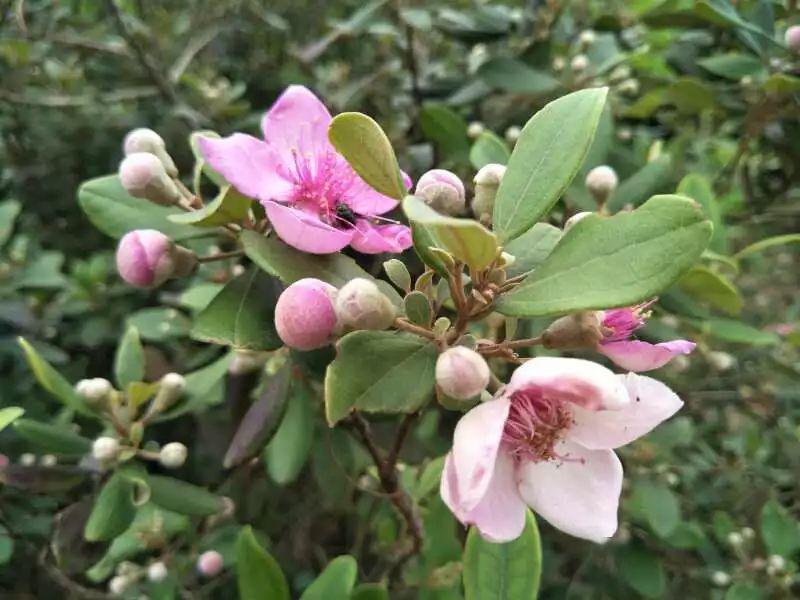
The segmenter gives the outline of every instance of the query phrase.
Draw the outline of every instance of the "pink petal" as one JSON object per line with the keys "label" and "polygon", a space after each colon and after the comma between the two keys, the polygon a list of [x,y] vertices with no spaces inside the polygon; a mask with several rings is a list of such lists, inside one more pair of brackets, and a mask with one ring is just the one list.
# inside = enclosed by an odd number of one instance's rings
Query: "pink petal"
{"label": "pink petal", "polygon": [[464,510],[458,494],[458,487],[453,457],[452,453],[447,455],[440,490],[444,502],[464,525],[475,525],[483,537],[490,541],[499,543],[513,540],[520,536],[525,525],[526,506],[517,489],[514,460],[507,454],[501,451],[497,456],[491,480],[486,492],[480,502],[468,512]]}
{"label": "pink petal", "polygon": [[638,372],[653,370],[662,367],[679,354],[690,354],[697,344],[684,340],[677,340],[656,344],[651,344],[647,342],[638,340],[602,343],[598,346],[598,350],[609,358],[616,364],[626,370]]}
{"label": "pink petal", "polygon": [[264,142],[246,134],[236,133],[225,138],[200,137],[198,143],[201,153],[210,166],[218,172],[241,193],[249,197],[261,200],[282,200],[293,190],[293,183],[279,175],[280,172],[278,158],[273,150]]}
{"label": "pink petal", "polygon": [[648,433],[659,424],[676,413],[684,404],[679,398],[667,385],[648,377],[630,373],[616,376],[626,386],[632,402],[618,411],[590,411],[577,406],[573,407],[574,424],[567,433],[569,439],[591,449],[610,449],[622,446]]}
{"label": "pink petal", "polygon": [[604,409],[615,410],[629,403],[629,397],[624,387],[610,370],[596,363],[581,359],[553,357],[537,357],[525,363],[514,372],[508,385],[503,391],[503,396],[507,397],[517,390],[535,387],[546,390],[549,395],[591,409]]}
{"label": "pink petal", "polygon": [[[383,195],[372,188],[357,175],[354,175],[354,182],[349,191],[348,205],[358,214],[370,216],[383,214],[393,209],[398,205],[398,201],[388,196]],[[411,186],[412,182],[409,176],[405,173],[401,172],[405,189],[408,190]],[[346,168],[350,168],[348,164]]]}
{"label": "pink petal", "polygon": [[376,254],[384,252],[399,253],[411,246],[411,233],[409,228],[399,224],[377,225],[372,224],[366,220],[361,219],[356,222],[354,235],[350,245],[357,251],[367,254]]}
{"label": "pink petal", "polygon": [[286,243],[302,251],[317,254],[327,254],[339,251],[350,243],[353,236],[354,229],[343,230],[337,229],[323,222],[312,214],[274,202],[262,202],[266,210],[267,215],[276,233]]}
{"label": "pink petal", "polygon": [[285,164],[289,165],[293,164],[292,151],[318,156],[333,148],[328,139],[328,127],[332,119],[325,105],[308,89],[299,85],[292,85],[286,89],[262,118],[261,126],[266,142],[280,152]]}
{"label": "pink petal", "polygon": [[459,503],[462,511],[467,512],[471,510],[482,500],[490,483],[511,401],[504,399],[498,399],[479,404],[464,415],[459,421],[455,428],[452,452],[454,470],[456,475]]}
{"label": "pink petal", "polygon": [[562,461],[555,460],[525,463],[518,468],[519,492],[526,503],[553,526],[573,536],[601,543],[614,535],[617,528],[617,514],[623,474],[622,466],[616,454],[610,450],[590,450],[569,441],[562,441],[555,450],[570,460]]}

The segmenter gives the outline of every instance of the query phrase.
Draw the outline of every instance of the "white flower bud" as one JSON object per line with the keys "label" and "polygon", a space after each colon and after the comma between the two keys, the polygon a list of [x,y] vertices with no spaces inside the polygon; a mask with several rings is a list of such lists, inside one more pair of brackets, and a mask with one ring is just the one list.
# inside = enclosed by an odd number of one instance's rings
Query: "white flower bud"
{"label": "white flower bud", "polygon": [[506,141],[512,145],[516,143],[520,136],[522,131],[521,127],[516,125],[512,125],[506,129],[505,133],[505,137]]}
{"label": "white flower bud", "polygon": [[478,121],[474,121],[469,124],[467,130],[467,135],[472,139],[476,139],[485,131],[485,127],[483,123]]}
{"label": "white flower bud", "polygon": [[389,300],[378,288],[373,282],[363,278],[354,278],[340,289],[335,301],[335,312],[341,326],[348,329],[357,330],[383,330],[389,328],[394,321],[396,312],[394,307]]}
{"label": "white flower bud", "polygon": [[768,568],[771,567],[777,572],[783,571],[786,566],[786,561],[784,557],[777,554],[773,554],[768,557],[767,562]]}
{"label": "white flower bud", "polygon": [[580,221],[589,215],[595,214],[589,211],[584,211],[575,214],[566,221],[564,227],[564,231],[565,233],[573,227]]}
{"label": "white flower bud", "polygon": [[47,454],[40,457],[39,462],[41,466],[46,467],[53,467],[57,465],[58,461],[57,457],[52,454]]}
{"label": "white flower bud", "polygon": [[115,438],[107,436],[102,436],[95,440],[92,447],[92,454],[95,459],[100,462],[109,462],[114,460],[118,455],[120,448],[119,441]]}
{"label": "white flower bud", "polygon": [[19,458],[19,464],[26,467],[35,465],[36,461],[36,455],[32,453],[23,453]]}
{"label": "white flower bud", "polygon": [[712,583],[716,586],[720,587],[724,587],[730,584],[731,578],[729,574],[723,571],[714,571],[711,576]]}
{"label": "white flower bud", "polygon": [[149,564],[147,571],[147,577],[149,581],[156,583],[163,581],[167,578],[168,574],[168,570],[165,564],[160,561]]}
{"label": "white flower bud", "polygon": [[474,195],[471,206],[473,212],[478,219],[483,223],[487,225],[491,224],[493,208],[498,189],[506,170],[505,165],[495,164],[487,164],[478,170],[473,180],[474,186]]}
{"label": "white flower bud", "polygon": [[487,363],[480,354],[468,348],[461,346],[453,346],[438,356],[435,371],[436,384],[443,393],[456,400],[468,400],[480,394],[488,385],[490,378],[490,370]]}
{"label": "white flower bud", "polygon": [[125,576],[118,575],[112,578],[109,582],[108,590],[111,595],[116,596],[122,596],[129,587],[132,582],[131,579]]}
{"label": "white flower bud", "polygon": [[197,562],[197,569],[199,573],[206,577],[214,577],[222,571],[224,564],[223,558],[221,554],[214,550],[209,550],[199,556]]}
{"label": "white flower bud", "polygon": [[167,152],[164,140],[153,130],[146,128],[140,128],[131,131],[127,134],[123,143],[123,149],[126,156],[131,154],[144,152],[152,154],[156,156],[162,164],[165,170],[170,176],[175,177],[178,175],[178,171],[171,156]]}
{"label": "white flower bud", "polygon": [[187,447],[183,444],[179,442],[172,442],[165,445],[159,452],[159,461],[162,466],[169,469],[175,469],[181,467],[186,461],[188,453]]}
{"label": "white flower bud", "polygon": [[730,532],[727,537],[727,541],[730,545],[734,547],[738,547],[742,545],[743,541],[743,536],[738,532]]}
{"label": "white flower bud", "polygon": [[580,33],[579,37],[579,41],[582,45],[586,46],[590,45],[596,41],[596,33],[592,30],[585,30]]}
{"label": "white flower bud", "polygon": [[743,527],[740,532],[744,539],[749,541],[754,539],[755,535],[755,532],[753,528],[749,527]]}
{"label": "white flower bud", "polygon": [[101,404],[107,400],[113,389],[113,387],[107,379],[101,378],[94,378],[90,379],[85,379],[78,382],[75,387],[75,391],[86,400],[89,404],[94,405]]}
{"label": "white flower bud", "polygon": [[585,70],[589,65],[589,60],[587,56],[583,54],[578,54],[572,58],[570,65],[572,70],[577,73]]}
{"label": "white flower bud", "polygon": [[726,371],[732,369],[737,363],[737,359],[732,355],[728,353],[720,351],[711,351],[706,356],[707,360],[711,367],[718,371]]}
{"label": "white flower bud", "polygon": [[618,182],[618,178],[614,169],[606,165],[602,165],[594,168],[588,172],[585,180],[585,184],[589,192],[595,199],[600,204],[604,203],[610,195],[616,189]]}
{"label": "white flower bud", "polygon": [[679,476],[675,473],[671,472],[667,472],[665,476],[666,483],[671,487],[675,487],[679,484],[680,480]]}
{"label": "white flower bud", "polygon": [[127,156],[120,164],[118,174],[122,186],[132,196],[145,199],[160,205],[172,205],[178,202],[180,198],[180,194],[175,183],[169,176],[160,160],[153,154],[145,152],[137,152]]}
{"label": "white flower bud", "polygon": [[618,87],[619,92],[625,95],[630,96],[635,96],[639,93],[640,89],[640,85],[638,79],[631,78],[621,82]]}
{"label": "white flower bud", "polygon": [[620,65],[613,70],[610,75],[609,78],[610,81],[615,82],[622,81],[631,77],[632,71],[628,65]]}
{"label": "white flower bud", "polygon": [[562,56],[555,56],[552,61],[552,67],[553,71],[559,72],[563,70],[566,66],[566,59]]}
{"label": "white flower bud", "polygon": [[415,194],[424,200],[433,209],[444,214],[455,216],[463,212],[465,204],[465,190],[462,181],[452,172],[442,169],[434,169],[423,174],[417,182]]}

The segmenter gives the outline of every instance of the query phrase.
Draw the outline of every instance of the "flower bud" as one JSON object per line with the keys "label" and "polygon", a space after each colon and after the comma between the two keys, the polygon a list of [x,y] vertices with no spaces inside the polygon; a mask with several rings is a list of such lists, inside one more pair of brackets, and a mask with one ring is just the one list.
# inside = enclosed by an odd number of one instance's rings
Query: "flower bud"
{"label": "flower bud", "polygon": [[613,70],[608,78],[612,82],[617,82],[629,79],[632,73],[631,68],[627,65],[620,65]]}
{"label": "flower bud", "polygon": [[585,30],[580,33],[579,37],[579,41],[581,45],[587,46],[593,44],[596,40],[596,33],[592,30]]}
{"label": "flower bud", "polygon": [[553,71],[558,72],[562,71],[566,66],[566,59],[562,56],[555,56],[552,61],[552,67]]}
{"label": "flower bud", "polygon": [[188,276],[197,267],[197,258],[194,252],[176,245],[159,231],[147,229],[130,231],[121,239],[116,252],[116,261],[119,274],[126,282],[136,287],[146,288],[159,286],[172,277]]}
{"label": "flower bud", "polygon": [[36,462],[36,455],[32,453],[23,453],[19,458],[19,464],[26,467],[34,466]]}
{"label": "flower bud", "polygon": [[333,304],[338,292],[335,287],[318,279],[306,278],[297,281],[285,289],[279,297],[275,307],[275,323],[278,335],[287,347],[305,351],[322,347],[329,343],[337,328],[337,319]]}
{"label": "flower bud", "polygon": [[606,165],[601,165],[590,170],[587,175],[585,180],[585,184],[589,192],[599,204],[603,204],[617,187],[618,181],[617,175],[613,168]]}
{"label": "flower bud", "polygon": [[795,25],[788,28],[785,33],[785,42],[787,47],[793,52],[800,55],[800,25]]}
{"label": "flower bud", "polygon": [[730,584],[731,580],[730,576],[727,572],[721,571],[714,571],[711,577],[712,583],[716,586],[720,587],[724,587]]}
{"label": "flower bud", "polygon": [[335,311],[341,325],[345,328],[355,330],[383,330],[389,328],[394,321],[396,314],[395,308],[388,299],[378,288],[374,282],[363,278],[354,278],[340,289],[335,302]]}
{"label": "flower bud", "polygon": [[112,578],[109,582],[108,590],[110,594],[114,596],[120,596],[125,593],[130,586],[132,582],[130,578],[126,576],[119,575]]}
{"label": "flower bud", "polygon": [[498,188],[506,170],[505,165],[495,164],[487,164],[478,170],[473,180],[474,186],[474,195],[471,206],[473,212],[478,219],[486,225],[490,225],[492,218],[493,208]]}
{"label": "flower bud", "polygon": [[578,54],[572,58],[570,65],[573,72],[578,73],[584,71],[589,65],[589,61],[587,56],[583,54]]}
{"label": "flower bud", "polygon": [[47,454],[40,457],[39,464],[44,467],[53,467],[57,465],[58,461],[57,457],[52,454]]}
{"label": "flower bud", "polygon": [[588,211],[584,211],[575,214],[566,221],[564,227],[564,234],[568,231],[584,218],[594,213]]}
{"label": "flower bud", "polygon": [[488,365],[481,355],[471,349],[461,346],[453,346],[438,356],[435,368],[435,376],[436,384],[443,393],[452,398],[459,400],[467,400],[480,394],[488,385],[490,378],[490,370]]}
{"label": "flower bud", "polygon": [[136,153],[149,153],[155,155],[162,164],[165,170],[172,178],[178,176],[178,171],[171,156],[167,152],[164,140],[153,130],[146,128],[140,128],[131,131],[127,134],[123,143],[123,150],[126,156]]}
{"label": "flower bud", "polygon": [[442,169],[433,169],[422,175],[417,183],[415,193],[436,211],[449,215],[457,215],[463,212],[465,205],[465,190],[462,181],[452,172]]}
{"label": "flower bud", "polygon": [[562,317],[553,322],[542,334],[542,339],[545,347],[549,349],[555,348],[566,349],[594,348],[603,338],[601,313],[594,311],[584,311]]}
{"label": "flower bud", "polygon": [[744,540],[742,534],[734,531],[728,534],[727,539],[728,543],[733,547],[737,547],[741,546]]}
{"label": "flower bud", "polygon": [[214,550],[210,550],[203,553],[198,557],[197,564],[197,569],[200,574],[206,577],[214,577],[222,571],[224,563],[222,555],[218,552]]}
{"label": "flower bud", "polygon": [[100,462],[109,462],[114,460],[118,455],[120,448],[119,441],[115,438],[107,436],[102,436],[95,440],[92,447],[92,454],[95,459]]}
{"label": "flower bud", "polygon": [[786,566],[786,561],[784,557],[777,554],[773,554],[768,557],[767,562],[768,567],[772,567],[777,573],[784,570]]}
{"label": "flower bud", "polygon": [[158,157],[153,154],[145,152],[137,152],[127,156],[120,164],[118,171],[120,181],[124,189],[132,196],[145,199],[160,205],[172,205],[178,202],[180,198],[180,193],[175,183],[170,177]]}
{"label": "flower bud", "polygon": [[91,405],[101,405],[107,400],[113,389],[112,385],[107,379],[101,378],[94,378],[90,379],[85,379],[78,382],[75,387],[75,391]]}
{"label": "flower bud", "polygon": [[485,131],[485,127],[483,123],[478,121],[470,122],[467,129],[467,135],[472,139],[476,139]]}
{"label": "flower bud", "polygon": [[618,88],[619,92],[625,95],[630,96],[635,96],[639,93],[640,89],[640,85],[638,79],[631,78],[623,81],[619,84]]}
{"label": "flower bud", "polygon": [[169,469],[175,469],[181,467],[185,462],[187,457],[188,451],[186,446],[179,442],[171,442],[162,447],[159,453],[159,461],[162,466]]}
{"label": "flower bud", "polygon": [[514,125],[507,128],[505,132],[505,137],[506,141],[512,145],[516,143],[519,138],[521,134],[522,128],[516,125]]}
{"label": "flower bud", "polygon": [[167,578],[168,574],[168,570],[165,564],[161,561],[157,561],[149,565],[147,571],[147,577],[149,581],[156,583],[162,582]]}
{"label": "flower bud", "polygon": [[755,536],[755,532],[753,528],[747,526],[742,528],[740,532],[744,539],[750,541],[748,540],[753,540]]}
{"label": "flower bud", "polygon": [[706,357],[708,362],[716,371],[726,371],[734,367],[737,362],[736,357],[728,353],[720,351],[710,351]]}

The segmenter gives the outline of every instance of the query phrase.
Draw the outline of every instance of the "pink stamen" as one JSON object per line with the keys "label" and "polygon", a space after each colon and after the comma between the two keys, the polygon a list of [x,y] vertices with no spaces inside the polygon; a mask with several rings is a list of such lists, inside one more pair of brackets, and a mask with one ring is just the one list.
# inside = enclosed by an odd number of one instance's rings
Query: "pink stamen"
{"label": "pink stamen", "polygon": [[632,336],[634,332],[646,324],[652,313],[649,309],[658,299],[653,299],[649,301],[635,306],[605,311],[602,325],[605,331],[603,342],[614,342],[627,340]]}
{"label": "pink stamen", "polygon": [[548,460],[556,460],[564,462],[583,462],[583,459],[571,457],[567,454],[561,455],[554,448],[563,437],[564,432],[573,424],[573,417],[567,402],[560,399],[546,397],[539,388],[530,388],[512,393],[510,410],[505,426],[502,439],[515,459],[537,462]]}

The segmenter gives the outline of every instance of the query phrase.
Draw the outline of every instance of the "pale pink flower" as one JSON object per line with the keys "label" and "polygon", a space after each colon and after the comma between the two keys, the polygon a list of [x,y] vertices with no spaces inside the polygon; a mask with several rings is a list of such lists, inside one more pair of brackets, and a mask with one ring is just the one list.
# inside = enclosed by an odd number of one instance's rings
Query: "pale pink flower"
{"label": "pale pink flower", "polygon": [[444,501],[462,523],[476,526],[483,537],[496,543],[516,539],[524,529],[527,506],[554,526],[570,535],[598,542],[611,538],[617,528],[617,514],[623,474],[621,463],[613,450],[644,435],[680,409],[682,402],[667,386],[651,378],[634,374],[616,375],[601,365],[580,359],[549,357],[537,357],[525,363],[515,371],[508,385],[501,389],[493,400],[478,405],[463,416],[456,426],[452,450],[447,456],[441,482],[441,494]]}
{"label": "pale pink flower", "polygon": [[334,148],[328,138],[328,128],[332,118],[324,104],[305,87],[294,85],[288,87],[264,116],[261,123],[264,141],[240,132],[221,139],[206,137],[200,139],[199,146],[205,160],[240,192],[261,202],[277,235],[288,244],[303,251],[316,254],[334,253],[349,245],[361,253],[400,252],[411,246],[411,235],[408,227],[377,217],[395,208],[397,201],[372,189]]}
{"label": "pale pink flower", "polygon": [[610,358],[617,365],[627,370],[637,372],[648,371],[662,367],[678,355],[691,353],[697,344],[687,340],[676,340],[654,344],[639,340],[630,339],[633,333],[644,325],[651,314],[648,310],[655,300],[634,306],[603,311],[601,321],[603,337],[598,346],[598,351]]}

